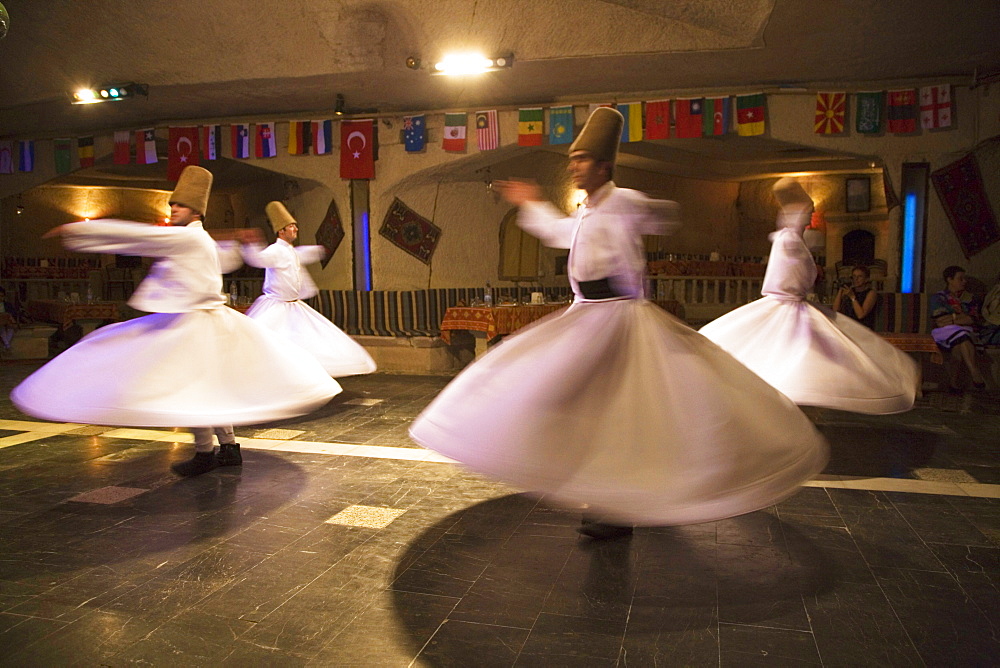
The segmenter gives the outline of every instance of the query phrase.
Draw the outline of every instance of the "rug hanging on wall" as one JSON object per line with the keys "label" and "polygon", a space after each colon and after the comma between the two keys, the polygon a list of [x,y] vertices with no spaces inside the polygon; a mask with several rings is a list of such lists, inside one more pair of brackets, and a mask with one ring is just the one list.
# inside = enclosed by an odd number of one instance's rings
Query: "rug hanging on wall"
{"label": "rug hanging on wall", "polygon": [[325,269],[327,265],[332,258],[344,237],[345,233],[340,219],[335,200],[331,200],[327,213],[317,229],[315,239],[317,244],[321,245],[326,249],[327,253],[326,257],[321,260],[321,267]]}
{"label": "rug hanging on wall", "polygon": [[970,258],[1000,239],[1000,228],[987,198],[978,164],[972,153],[932,173],[931,177],[938,195],[950,220],[966,258]]}
{"label": "rug hanging on wall", "polygon": [[442,231],[431,222],[413,211],[397,198],[395,198],[384,219],[380,234],[405,251],[425,263],[429,265]]}

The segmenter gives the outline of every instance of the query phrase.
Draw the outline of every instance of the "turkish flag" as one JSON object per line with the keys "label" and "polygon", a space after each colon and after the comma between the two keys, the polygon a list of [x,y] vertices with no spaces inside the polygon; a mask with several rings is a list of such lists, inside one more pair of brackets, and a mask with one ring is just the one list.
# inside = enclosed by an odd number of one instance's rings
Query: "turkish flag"
{"label": "turkish flag", "polygon": [[347,179],[374,179],[374,158],[373,119],[363,119],[361,120],[346,120],[341,122],[341,146],[340,177]]}
{"label": "turkish flag", "polygon": [[171,181],[177,181],[181,173],[186,166],[199,164],[199,139],[197,126],[190,126],[186,127],[169,127],[167,179]]}

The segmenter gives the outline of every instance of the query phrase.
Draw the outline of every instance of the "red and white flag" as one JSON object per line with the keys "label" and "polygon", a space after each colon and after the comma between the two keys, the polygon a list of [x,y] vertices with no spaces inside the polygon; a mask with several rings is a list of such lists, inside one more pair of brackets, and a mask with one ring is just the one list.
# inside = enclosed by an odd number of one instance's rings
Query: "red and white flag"
{"label": "red and white flag", "polygon": [[185,167],[199,164],[199,142],[197,126],[188,126],[184,127],[169,127],[167,179],[171,181],[177,181],[181,173]]}
{"label": "red and white flag", "polygon": [[361,119],[359,120],[346,120],[341,122],[341,146],[340,177],[346,179],[374,179],[374,156],[373,119]]}
{"label": "red and white flag", "polygon": [[154,129],[137,130],[135,137],[136,151],[136,164],[154,164],[158,162],[158,158],[156,150],[155,133]]}
{"label": "red and white flag", "polygon": [[275,157],[276,153],[276,141],[273,122],[267,123],[258,123],[255,127],[255,154],[256,158],[266,158]]}
{"label": "red and white flag", "polygon": [[499,144],[498,115],[496,110],[476,111],[476,120],[477,146],[480,151],[496,149]]}
{"label": "red and white flag", "polygon": [[951,107],[950,84],[946,84],[920,88],[919,95],[920,119],[922,129],[931,129],[951,126]]}
{"label": "red and white flag", "polygon": [[200,133],[201,137],[200,141],[202,150],[202,157],[207,161],[215,160],[221,157],[222,134],[220,125],[201,126]]}
{"label": "red and white flag", "polygon": [[130,160],[130,145],[131,131],[115,131],[114,136],[114,164],[121,164],[119,165],[129,164]]}

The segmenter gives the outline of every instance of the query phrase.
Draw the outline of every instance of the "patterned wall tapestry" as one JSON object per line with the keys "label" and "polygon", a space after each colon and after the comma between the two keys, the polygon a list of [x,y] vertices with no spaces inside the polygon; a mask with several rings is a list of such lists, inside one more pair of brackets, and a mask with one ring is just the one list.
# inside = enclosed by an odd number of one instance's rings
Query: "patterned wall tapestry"
{"label": "patterned wall tapestry", "polygon": [[345,235],[344,229],[340,220],[335,200],[331,200],[327,213],[317,229],[316,234],[316,243],[323,246],[327,251],[327,256],[321,261],[321,265],[324,269],[332,258],[335,252],[339,246]]}
{"label": "patterned wall tapestry", "polygon": [[970,258],[1000,239],[1000,229],[985,192],[979,167],[974,154],[970,154],[955,162],[932,173],[931,177],[938,195],[949,218],[966,257]]}
{"label": "patterned wall tapestry", "polygon": [[429,265],[442,231],[428,220],[422,217],[396,198],[388,210],[379,233],[405,251],[425,263]]}

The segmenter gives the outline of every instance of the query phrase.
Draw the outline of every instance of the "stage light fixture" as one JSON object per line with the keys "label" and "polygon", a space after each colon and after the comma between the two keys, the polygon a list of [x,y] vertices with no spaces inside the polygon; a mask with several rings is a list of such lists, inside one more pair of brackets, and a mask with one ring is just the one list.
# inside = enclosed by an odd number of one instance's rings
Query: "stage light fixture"
{"label": "stage light fixture", "polygon": [[336,96],[336,100],[334,112],[335,115],[340,116],[345,113],[345,99],[343,95],[338,93]]}
{"label": "stage light fixture", "polygon": [[112,84],[96,88],[81,88],[71,94],[72,104],[89,104],[112,101],[119,101],[132,98],[139,95],[148,96],[148,85],[144,84],[130,83],[126,84]]}
{"label": "stage light fixture", "polygon": [[439,75],[471,75],[511,68],[514,60],[513,55],[507,55],[488,58],[478,53],[459,53],[446,55],[440,62],[435,64],[433,73]]}

